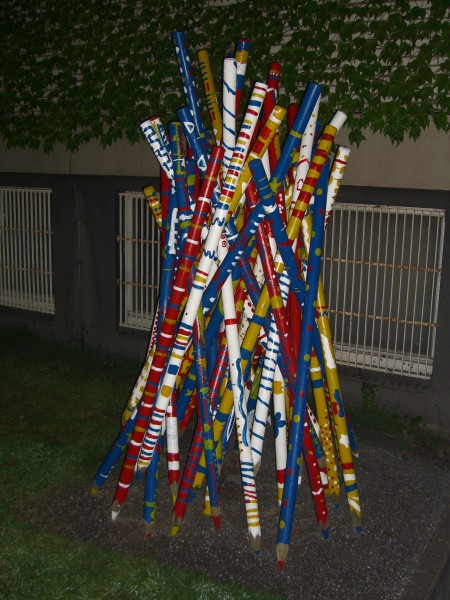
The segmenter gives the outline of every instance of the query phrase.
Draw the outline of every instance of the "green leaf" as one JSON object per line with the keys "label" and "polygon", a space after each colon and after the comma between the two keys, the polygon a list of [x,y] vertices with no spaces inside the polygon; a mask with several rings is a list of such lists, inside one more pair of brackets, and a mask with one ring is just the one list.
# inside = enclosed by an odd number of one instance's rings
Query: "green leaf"
{"label": "green leaf", "polygon": [[140,135],[137,122],[150,113],[159,114],[164,121],[171,118],[182,103],[182,86],[170,32],[185,30],[194,76],[204,105],[196,53],[201,48],[208,47],[219,97],[221,88],[223,58],[233,54],[237,37],[247,37],[251,42],[245,99],[254,80],[266,78],[269,63],[274,59],[282,61],[281,102],[299,101],[309,80],[323,84],[322,120],[329,117],[338,106],[356,118],[348,120],[354,143],[361,143],[363,126],[382,132],[396,142],[406,134],[416,138],[432,118],[438,128],[448,130],[448,51],[450,32],[447,1],[434,0],[428,9],[406,0],[351,3],[333,0],[314,3],[314,10],[306,0],[286,0],[281,7],[272,0],[252,0],[213,4],[206,0],[154,1],[101,3],[82,0],[76,4],[43,0],[38,3],[11,2],[0,23],[0,110],[2,135],[9,146],[42,146],[45,150],[61,139],[72,150],[93,135],[105,145],[123,136],[134,142]]}

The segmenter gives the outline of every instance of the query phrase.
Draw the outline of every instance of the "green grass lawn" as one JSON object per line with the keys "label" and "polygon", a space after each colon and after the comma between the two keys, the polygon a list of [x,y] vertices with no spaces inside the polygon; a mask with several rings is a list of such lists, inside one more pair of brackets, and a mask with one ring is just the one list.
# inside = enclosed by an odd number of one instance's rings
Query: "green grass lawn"
{"label": "green grass lawn", "polygon": [[107,598],[209,599],[270,598],[232,585],[227,586],[193,573],[168,568],[145,557],[132,557],[118,551],[105,550],[87,543],[48,533],[44,529],[26,524],[21,517],[20,505],[30,500],[37,499],[46,489],[55,486],[85,484],[95,473],[104,454],[116,435],[122,411],[140,367],[136,362],[98,354],[90,350],[46,340],[22,330],[4,329],[0,331],[0,470],[0,598],[10,599]]}

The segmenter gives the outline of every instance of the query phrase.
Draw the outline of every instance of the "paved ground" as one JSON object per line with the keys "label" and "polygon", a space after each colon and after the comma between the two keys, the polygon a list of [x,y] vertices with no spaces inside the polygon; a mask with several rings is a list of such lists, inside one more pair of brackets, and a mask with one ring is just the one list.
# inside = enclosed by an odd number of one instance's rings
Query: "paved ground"
{"label": "paved ground", "polygon": [[405,594],[402,600],[415,600],[419,599],[442,600],[448,600],[450,597],[450,507],[448,507],[442,518],[415,571],[414,575],[409,583]]}
{"label": "paved ground", "polygon": [[248,541],[238,466],[229,461],[223,468],[221,492],[222,528],[217,533],[208,519],[201,514],[202,500],[199,496],[189,508],[184,524],[174,538],[170,537],[170,496],[165,477],[161,477],[158,508],[158,523],[151,540],[145,539],[141,518],[143,489],[139,483],[134,487],[116,523],[111,522],[110,511],[117,473],[113,472],[101,493],[96,496],[88,495],[86,488],[51,490],[51,501],[28,507],[25,518],[56,532],[135,555],[144,554],[164,564],[176,565],[204,573],[216,580],[233,580],[253,589],[280,594],[282,598],[333,600],[366,600],[425,599],[450,552],[450,485],[449,468],[427,458],[406,454],[395,438],[359,431],[360,450],[356,466],[363,511],[363,531],[358,535],[353,530],[343,496],[340,509],[330,508],[330,538],[325,542],[315,525],[311,499],[306,485],[301,485],[290,550],[284,571],[278,571],[275,550],[278,511],[276,500],[273,454],[267,444],[257,482],[262,524],[263,546],[260,556],[254,556]]}

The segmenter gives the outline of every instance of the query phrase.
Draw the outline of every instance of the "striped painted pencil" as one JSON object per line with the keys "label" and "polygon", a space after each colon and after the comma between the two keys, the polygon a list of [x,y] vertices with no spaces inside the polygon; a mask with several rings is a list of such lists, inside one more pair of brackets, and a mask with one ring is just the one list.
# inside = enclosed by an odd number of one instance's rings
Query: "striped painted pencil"
{"label": "striped painted pencil", "polygon": [[277,553],[278,567],[282,569],[288,553],[295,507],[299,472],[300,454],[302,446],[306,413],[306,404],[309,385],[309,380],[313,339],[312,332],[314,328],[315,308],[320,273],[326,205],[326,188],[328,180],[328,170],[325,163],[317,187],[314,208],[313,226],[307,270],[305,303],[303,307],[298,370],[292,419],[290,424],[288,449],[283,497],[280,509],[280,515],[277,542]]}

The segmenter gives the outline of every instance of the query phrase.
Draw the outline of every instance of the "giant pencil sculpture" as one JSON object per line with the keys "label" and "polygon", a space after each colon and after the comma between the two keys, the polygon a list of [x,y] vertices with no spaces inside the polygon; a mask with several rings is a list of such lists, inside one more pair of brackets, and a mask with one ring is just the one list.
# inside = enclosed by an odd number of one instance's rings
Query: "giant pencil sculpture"
{"label": "giant pencil sculpture", "polygon": [[[251,548],[259,553],[265,528],[257,503],[258,471],[266,452],[275,452],[276,464],[274,499],[280,510],[276,553],[280,569],[287,559],[300,479],[309,484],[319,530],[328,537],[327,498],[337,505],[341,488],[345,490],[351,518],[358,531],[361,526],[361,512],[349,434],[350,430],[340,388],[323,285],[320,274],[323,238],[350,151],[338,147],[332,160],[333,142],[346,117],[339,110],[323,131],[316,131],[321,86],[310,82],[298,107],[292,108],[287,134],[283,136],[285,109],[275,104],[282,66],[271,62],[266,83],[256,82],[246,103],[244,98],[246,67],[251,56],[249,40],[238,39],[234,56],[224,58],[221,100],[216,91],[208,51],[202,48],[198,53],[206,112],[201,106],[184,33],[172,33],[184,94],[184,105],[177,110],[179,122],[168,123],[167,130],[156,115],[141,123],[141,129],[161,167],[161,195],[150,186],[143,191],[149,206],[149,218],[155,218],[162,235],[162,275],[159,303],[144,365],[122,415],[121,426],[94,479],[93,492],[98,492],[115,465],[122,459],[111,515],[116,520],[133,481],[145,472],[144,521],[148,537],[155,526],[158,474],[166,464],[173,504],[171,534],[178,532],[193,496],[207,480],[205,513],[211,515],[216,528],[220,527],[220,472],[224,454],[234,430],[240,461],[242,493]],[[193,436],[186,457],[179,450],[178,430]],[[265,433],[272,425],[275,443],[263,452]],[[204,113],[209,115],[209,123],[201,121]],[[299,477],[303,464],[307,478]]]}

